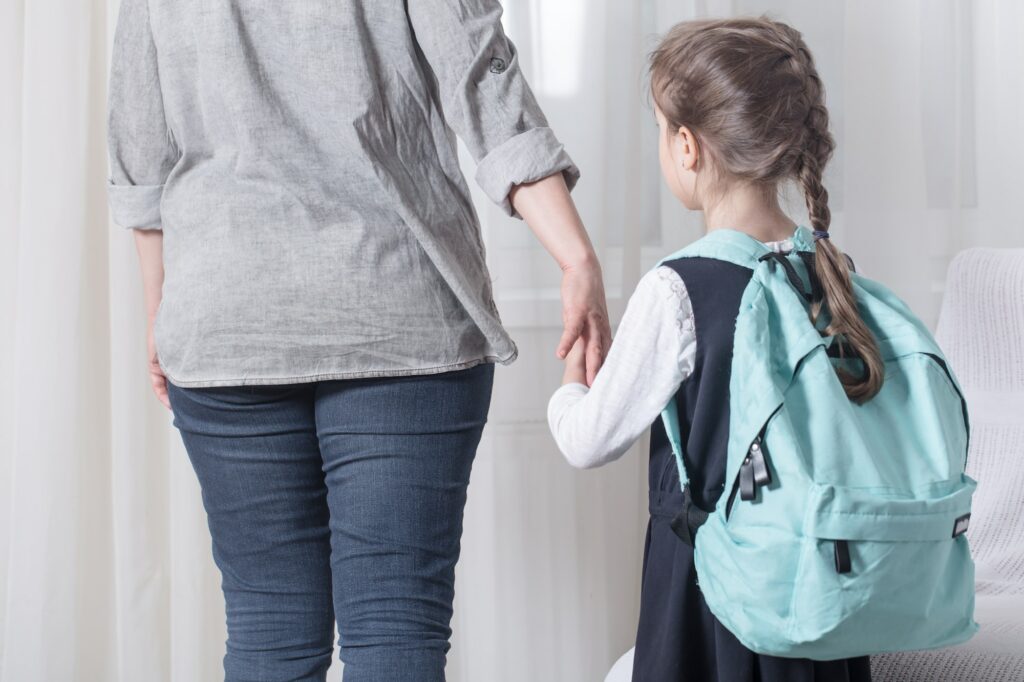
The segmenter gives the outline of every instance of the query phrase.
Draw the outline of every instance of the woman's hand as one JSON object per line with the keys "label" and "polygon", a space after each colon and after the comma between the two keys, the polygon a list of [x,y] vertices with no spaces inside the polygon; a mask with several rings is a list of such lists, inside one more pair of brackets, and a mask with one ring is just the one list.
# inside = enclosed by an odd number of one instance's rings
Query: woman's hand
{"label": "woman's hand", "polygon": [[588,386],[592,383],[607,353],[611,340],[606,303],[600,266],[580,217],[570,196],[563,175],[559,172],[538,181],[516,186],[509,195],[512,205],[527,223],[545,248],[557,261],[563,272],[561,288],[564,331],[556,351],[558,358],[565,358],[578,340],[582,340],[585,366],[585,381]]}
{"label": "woman's hand", "polygon": [[159,401],[169,410],[171,409],[167,387],[167,380],[159,363],[156,348],[153,331],[154,318],[150,317],[147,324],[147,365],[148,375],[154,392]]}
{"label": "woman's hand", "polygon": [[556,352],[557,356],[567,361],[566,377],[570,370],[570,358],[580,367],[573,380],[590,386],[603,362],[611,341],[611,336],[601,270],[596,260],[581,265],[564,267],[561,288],[564,330]]}

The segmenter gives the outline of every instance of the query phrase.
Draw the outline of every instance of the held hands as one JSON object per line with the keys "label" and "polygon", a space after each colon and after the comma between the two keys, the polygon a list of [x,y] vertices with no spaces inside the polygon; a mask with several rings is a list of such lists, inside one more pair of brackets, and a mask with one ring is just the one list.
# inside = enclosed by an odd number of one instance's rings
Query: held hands
{"label": "held hands", "polygon": [[591,385],[607,354],[611,339],[605,295],[600,267],[595,258],[583,264],[564,268],[561,289],[564,331],[556,351],[557,356],[566,361],[563,383],[577,382]]}
{"label": "held hands", "polygon": [[562,172],[557,172],[540,180],[515,186],[509,194],[509,200],[543,245],[559,264],[563,273],[561,289],[564,331],[556,351],[557,358],[565,359],[578,340],[582,345],[585,383],[589,386],[594,379],[607,353],[611,340],[607,309],[600,266],[591,243],[571,197]]}
{"label": "held hands", "polygon": [[585,353],[585,343],[581,337],[574,343],[569,352],[565,357],[565,366],[563,375],[562,384],[579,383],[589,385],[586,376]]}

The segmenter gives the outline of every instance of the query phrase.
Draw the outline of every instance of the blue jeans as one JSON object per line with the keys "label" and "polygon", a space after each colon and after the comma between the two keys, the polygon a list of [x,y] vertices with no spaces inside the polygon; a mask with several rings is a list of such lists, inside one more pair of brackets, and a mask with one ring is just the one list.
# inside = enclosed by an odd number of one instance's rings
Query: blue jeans
{"label": "blue jeans", "polygon": [[463,513],[471,467],[489,408],[494,366],[486,363],[470,369],[429,376],[336,381],[296,385],[198,389],[169,388],[174,418],[200,482],[226,603],[228,638],[224,662],[226,681],[324,680],[332,657],[336,616],[346,682],[442,682],[450,635],[455,567],[459,555]]}

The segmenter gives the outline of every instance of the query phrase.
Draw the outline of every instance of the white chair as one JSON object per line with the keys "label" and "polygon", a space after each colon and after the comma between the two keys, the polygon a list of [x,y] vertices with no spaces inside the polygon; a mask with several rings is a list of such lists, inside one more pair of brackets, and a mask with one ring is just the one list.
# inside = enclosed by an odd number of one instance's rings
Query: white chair
{"label": "white chair", "polygon": [[[937,337],[967,396],[971,425],[971,441],[967,472],[979,481],[968,534],[976,564],[976,619],[982,629],[966,644],[935,651],[907,652],[872,657],[872,671],[875,682],[1021,682],[1024,678],[1024,249],[972,249],[959,254],[950,265]],[[631,649],[612,668],[604,682],[630,682],[633,654]]]}
{"label": "white chair", "polygon": [[877,682],[961,681],[968,682],[1024,681],[1024,249],[972,249],[959,254],[951,264],[936,336],[967,396],[971,425],[971,440],[967,470],[979,483],[973,504],[969,537],[976,566],[976,616],[980,632],[966,644],[936,651],[910,652],[874,657],[873,676]]}
{"label": "white chair", "polygon": [[605,682],[631,682],[632,678],[633,659],[634,649],[630,649],[617,660],[605,678]]}

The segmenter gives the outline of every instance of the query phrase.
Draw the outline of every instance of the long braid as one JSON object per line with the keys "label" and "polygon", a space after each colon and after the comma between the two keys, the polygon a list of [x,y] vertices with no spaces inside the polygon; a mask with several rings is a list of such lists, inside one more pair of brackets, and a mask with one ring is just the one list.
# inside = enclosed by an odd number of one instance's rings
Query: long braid
{"label": "long braid", "polygon": [[[860,315],[853,290],[848,261],[828,237],[816,240],[815,268],[822,285],[829,321],[825,330],[827,334],[840,336],[863,362],[865,372],[858,377],[842,369],[837,371],[848,397],[859,403],[865,402],[878,393],[884,378],[884,365],[877,342]],[[834,150],[834,139],[828,129],[828,112],[824,105],[824,89],[811,55],[799,34],[786,25],[782,31],[794,42],[792,56],[794,67],[804,78],[808,108],[803,142],[797,170],[797,177],[804,193],[811,226],[816,232],[828,232],[832,215],[828,205],[829,194],[822,181],[823,171]],[[811,312],[816,322],[823,311],[823,306],[818,303]]]}
{"label": "long braid", "polygon": [[864,403],[878,392],[885,375],[878,344],[860,315],[854,294],[847,259],[826,236],[832,219],[822,175],[835,147],[824,102],[824,88],[810,53],[799,32],[785,24],[763,18],[686,21],[674,27],[651,56],[651,91],[655,103],[667,120],[670,132],[685,126],[696,135],[716,186],[745,185],[761,188],[767,196],[776,194],[780,182],[796,178],[804,192],[811,226],[823,237],[816,241],[815,267],[825,296],[810,310],[813,321],[827,321],[826,334],[838,336],[865,365],[858,377],[842,368],[836,370],[849,398]]}

